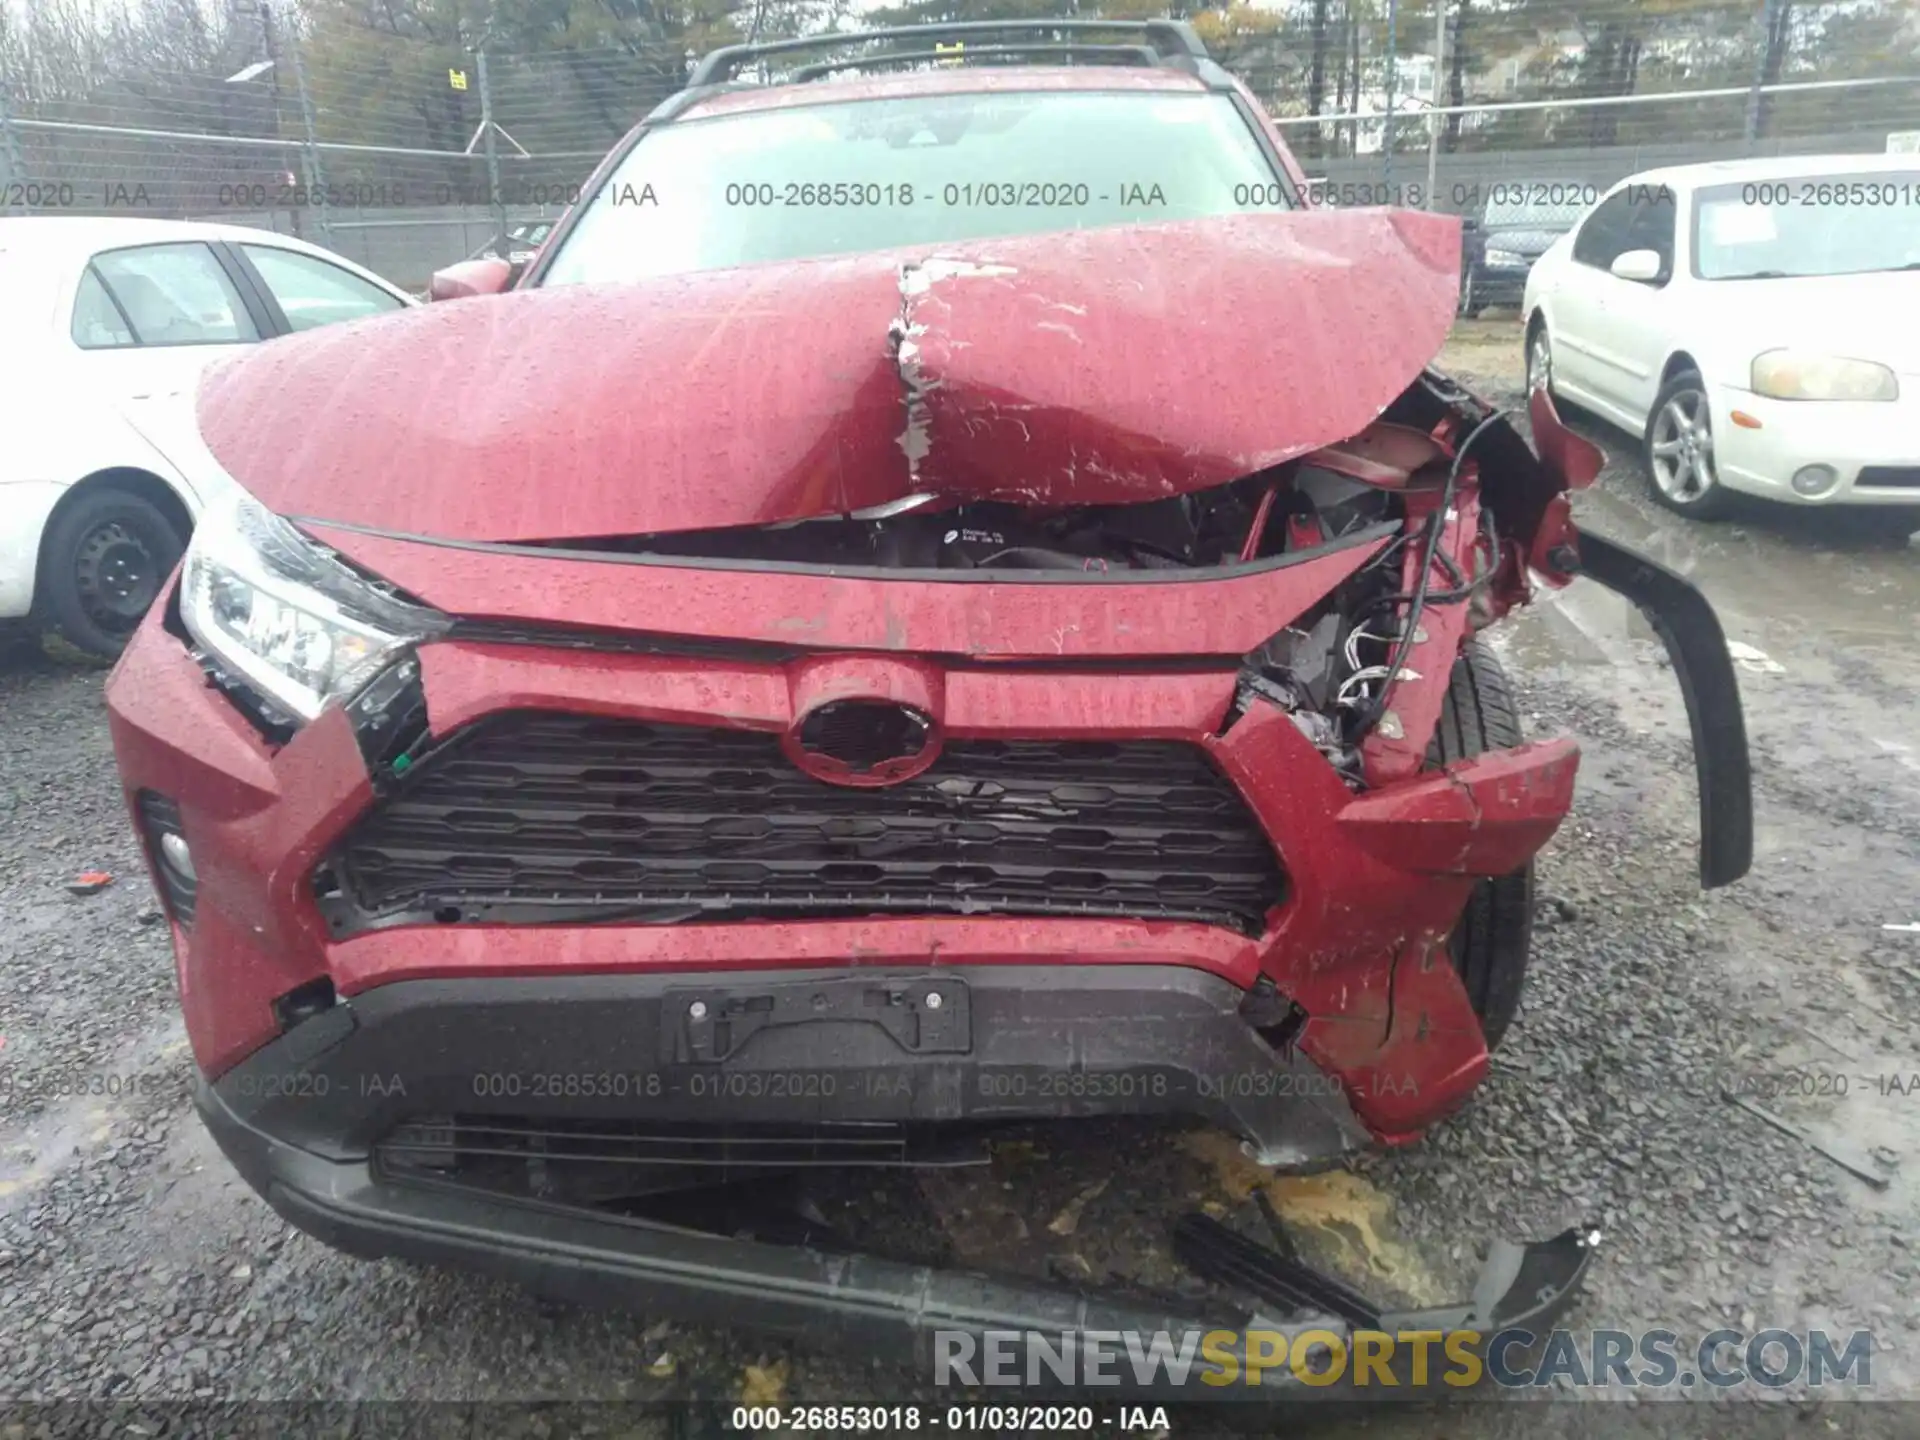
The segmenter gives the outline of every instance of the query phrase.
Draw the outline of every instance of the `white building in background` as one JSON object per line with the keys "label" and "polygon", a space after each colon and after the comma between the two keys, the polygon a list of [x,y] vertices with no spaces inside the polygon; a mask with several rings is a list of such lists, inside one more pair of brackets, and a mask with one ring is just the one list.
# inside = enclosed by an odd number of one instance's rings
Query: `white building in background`
{"label": "white building in background", "polygon": [[1469,95],[1483,99],[1505,99],[1531,84],[1537,84],[1541,74],[1559,66],[1575,64],[1585,52],[1586,41],[1579,31],[1569,28],[1551,32],[1540,32],[1477,70],[1465,85]]}
{"label": "white building in background", "polygon": [[1342,133],[1354,132],[1354,151],[1358,154],[1378,154],[1382,148],[1390,109],[1396,134],[1403,141],[1413,127],[1424,133],[1428,123],[1425,114],[1435,103],[1436,84],[1445,83],[1432,52],[1416,52],[1397,55],[1390,98],[1387,87],[1387,68],[1384,56],[1371,57],[1362,66],[1367,87],[1350,112],[1366,118],[1341,124]]}

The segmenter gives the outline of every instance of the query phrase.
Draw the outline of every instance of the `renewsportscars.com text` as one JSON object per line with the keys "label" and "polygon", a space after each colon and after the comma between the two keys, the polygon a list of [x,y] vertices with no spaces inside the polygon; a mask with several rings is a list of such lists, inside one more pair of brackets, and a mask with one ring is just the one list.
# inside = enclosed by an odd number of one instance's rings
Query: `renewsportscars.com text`
{"label": "renewsportscars.com text", "polygon": [[1691,1340],[1671,1330],[1554,1330],[1542,1336],[1515,1327],[1497,1332],[1278,1330],[1041,1333],[1035,1331],[935,1332],[934,1377],[936,1385],[1007,1386],[1039,1385],[1189,1387],[1198,1395],[1227,1386],[1272,1384],[1288,1378],[1311,1387],[1380,1391],[1438,1385],[1464,1390],[1487,1382],[1502,1388],[1547,1386],[1728,1389],[1742,1385],[1773,1389],[1792,1385],[1870,1387],[1873,1338],[1869,1331],[1715,1330]]}

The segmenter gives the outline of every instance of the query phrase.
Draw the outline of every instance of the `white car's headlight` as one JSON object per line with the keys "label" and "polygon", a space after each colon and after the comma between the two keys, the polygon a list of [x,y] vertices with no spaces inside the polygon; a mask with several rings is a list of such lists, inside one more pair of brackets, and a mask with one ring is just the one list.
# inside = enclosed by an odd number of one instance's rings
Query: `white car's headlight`
{"label": "white car's headlight", "polygon": [[448,628],[447,617],[386,593],[245,493],[235,491],[200,517],[183,565],[179,612],[190,634],[208,655],[299,721],[311,720],[331,702],[348,700],[405,649]]}
{"label": "white car's headlight", "polygon": [[1894,401],[1900,396],[1896,376],[1889,367],[1875,362],[1784,348],[1765,351],[1753,359],[1751,366],[1751,388],[1758,394],[1781,399],[1804,400]]}

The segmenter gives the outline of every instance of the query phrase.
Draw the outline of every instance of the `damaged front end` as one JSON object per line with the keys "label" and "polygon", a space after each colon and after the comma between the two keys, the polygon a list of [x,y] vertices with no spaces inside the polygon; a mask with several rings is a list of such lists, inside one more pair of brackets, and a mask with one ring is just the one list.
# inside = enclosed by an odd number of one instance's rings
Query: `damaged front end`
{"label": "damaged front end", "polygon": [[[1533,396],[1531,448],[1513,422],[1427,366],[1451,324],[1458,229],[1425,214],[1305,212],[1013,238],[936,254],[854,256],[467,303],[269,348],[214,375],[200,403],[207,444],[251,495],[298,525],[276,543],[325,549],[334,587],[368,586],[425,621],[351,702],[266,726],[246,678],[196,644],[191,606],[150,620],[108,690],[128,796],[166,800],[203,881],[176,942],[205,1115],[236,1164],[295,1222],[352,1250],[419,1255],[721,1316],[752,1298],[763,1322],[803,1332],[824,1312],[856,1343],[944,1328],[1167,1328],[1137,1305],[823,1250],[749,1244],[645,1209],[688,1183],[816,1166],[937,1169],[951,1137],[1026,1122],[1173,1115],[1233,1131],[1263,1165],[1320,1168],[1364,1145],[1406,1143],[1462,1104],[1486,1073],[1493,1020],[1459,957],[1464,913],[1526,868],[1572,805],[1576,742],[1461,731],[1480,630],[1584,570],[1648,608],[1674,656],[1700,741],[1704,884],[1744,874],[1751,834],[1738,691],[1710,606],[1682,580],[1572,527],[1568,491],[1592,481],[1599,455]],[[1500,1262],[1454,1329],[1565,1301],[1592,1247],[1570,1236]],[[1189,1225],[1181,1245],[1264,1302],[1340,1295]],[[259,425],[263,405],[323,410],[346,385],[358,422],[343,440]]]}

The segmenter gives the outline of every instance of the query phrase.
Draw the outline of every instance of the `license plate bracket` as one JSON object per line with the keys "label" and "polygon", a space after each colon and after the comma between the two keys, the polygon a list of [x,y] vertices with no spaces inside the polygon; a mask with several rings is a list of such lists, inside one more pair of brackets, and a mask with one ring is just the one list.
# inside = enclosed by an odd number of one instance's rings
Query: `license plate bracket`
{"label": "license plate bracket", "polygon": [[768,1028],[830,1022],[875,1024],[909,1054],[966,1054],[972,1049],[970,993],[966,984],[955,977],[891,977],[864,975],[820,980],[673,988],[665,994],[662,1009],[661,1055],[668,1064],[717,1064],[731,1058],[755,1035]]}

